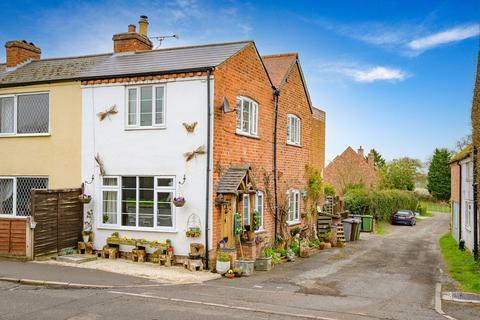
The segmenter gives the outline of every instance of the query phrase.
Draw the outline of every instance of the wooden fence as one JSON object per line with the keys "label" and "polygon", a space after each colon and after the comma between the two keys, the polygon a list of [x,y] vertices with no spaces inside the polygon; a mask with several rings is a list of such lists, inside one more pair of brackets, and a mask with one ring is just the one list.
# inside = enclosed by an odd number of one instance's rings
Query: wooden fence
{"label": "wooden fence", "polygon": [[26,246],[27,218],[5,218],[1,217],[0,220],[0,254],[19,256],[26,256]]}
{"label": "wooden fence", "polygon": [[32,217],[37,224],[34,232],[33,253],[34,257],[58,252],[65,248],[77,246],[77,242],[81,239],[81,234],[83,227],[83,205],[79,198],[82,193],[82,189],[76,189],[40,190],[34,190],[32,196]]}

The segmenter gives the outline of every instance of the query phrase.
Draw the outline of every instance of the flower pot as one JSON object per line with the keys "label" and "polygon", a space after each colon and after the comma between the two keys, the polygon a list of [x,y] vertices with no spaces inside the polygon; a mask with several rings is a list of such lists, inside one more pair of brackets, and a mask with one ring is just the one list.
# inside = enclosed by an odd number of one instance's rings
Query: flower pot
{"label": "flower pot", "polygon": [[184,206],[186,202],[184,198],[174,198],[173,200],[173,204],[177,207],[182,207]]}
{"label": "flower pot", "polygon": [[216,263],[216,269],[217,273],[221,274],[225,274],[230,268],[230,261],[221,261],[217,260]]}
{"label": "flower pot", "polygon": [[272,258],[270,257],[260,257],[255,260],[255,270],[264,271],[270,271],[272,268]]}
{"label": "flower pot", "polygon": [[231,273],[226,273],[225,276],[230,279],[231,279],[235,278],[235,274]]}
{"label": "flower pot", "polygon": [[89,242],[90,236],[90,234],[82,234],[83,242]]}
{"label": "flower pot", "polygon": [[245,260],[236,260],[235,263],[235,268],[240,269],[244,272],[241,273],[246,276],[251,276],[249,275],[253,274],[254,269],[255,261]]}

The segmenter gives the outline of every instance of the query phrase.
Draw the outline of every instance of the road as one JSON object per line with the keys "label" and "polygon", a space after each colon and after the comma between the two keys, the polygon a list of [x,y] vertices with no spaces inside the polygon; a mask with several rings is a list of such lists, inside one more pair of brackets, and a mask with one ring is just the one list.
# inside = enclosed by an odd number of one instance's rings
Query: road
{"label": "road", "polygon": [[[103,319],[325,319],[351,320],[374,319],[446,319],[433,311],[435,284],[440,280],[442,264],[437,244],[439,236],[448,230],[449,215],[442,214],[419,223],[414,227],[393,227],[391,233],[382,237],[362,233],[363,240],[353,243],[342,249],[325,250],[307,259],[279,265],[271,272],[256,272],[254,276],[231,280],[222,279],[195,285],[162,285],[146,288],[126,288],[115,290],[79,290],[51,289],[0,282],[0,319],[68,319],[72,320]],[[457,319],[473,319],[477,313],[458,308],[450,308]]]}

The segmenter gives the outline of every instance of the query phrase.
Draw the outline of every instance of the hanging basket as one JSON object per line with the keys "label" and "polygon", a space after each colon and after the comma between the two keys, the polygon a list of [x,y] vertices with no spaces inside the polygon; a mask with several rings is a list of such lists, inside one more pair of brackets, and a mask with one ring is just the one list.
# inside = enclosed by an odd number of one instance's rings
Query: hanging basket
{"label": "hanging basket", "polygon": [[78,196],[79,201],[84,204],[87,204],[91,202],[92,198],[90,195],[88,195],[82,194]]}
{"label": "hanging basket", "polygon": [[200,237],[201,233],[201,225],[199,216],[194,213],[192,213],[189,217],[187,221],[187,227],[186,236],[189,237],[195,238],[196,237]]}
{"label": "hanging basket", "polygon": [[173,199],[173,204],[177,207],[182,207],[184,206],[186,202],[184,197],[182,196],[178,196]]}

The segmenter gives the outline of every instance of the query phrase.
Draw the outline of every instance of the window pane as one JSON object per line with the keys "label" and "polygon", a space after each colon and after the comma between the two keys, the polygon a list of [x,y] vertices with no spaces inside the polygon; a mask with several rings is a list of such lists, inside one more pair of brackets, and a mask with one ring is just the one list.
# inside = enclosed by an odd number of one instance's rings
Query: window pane
{"label": "window pane", "polygon": [[256,134],[257,132],[257,115],[258,109],[256,104],[255,103],[251,103],[251,132],[252,134]]}
{"label": "window pane", "polygon": [[136,124],[137,110],[137,89],[129,89],[128,92],[128,124],[130,125],[134,125]]}
{"label": "window pane", "polygon": [[287,118],[287,142],[291,142],[291,118],[289,115]]}
{"label": "window pane", "polygon": [[123,177],[122,180],[122,226],[136,226],[136,207],[137,203],[136,194],[136,177]]}
{"label": "window pane", "polygon": [[236,128],[240,130],[241,130],[242,126],[242,121],[241,123],[242,115],[242,101],[241,99],[237,99],[236,102],[236,109],[237,121]]}
{"label": "window pane", "polygon": [[48,133],[49,119],[49,98],[48,94],[33,94],[29,95],[19,95],[17,98],[17,133],[21,134],[24,133]]}
{"label": "window pane", "polygon": [[0,98],[0,133],[14,133],[14,98],[12,97],[9,97],[5,98]]}
{"label": "window pane", "polygon": [[250,205],[249,196],[247,195],[243,197],[243,221],[244,225],[250,225]]}
{"label": "window pane", "polygon": [[173,187],[173,178],[157,178],[157,187]]}
{"label": "window pane", "polygon": [[169,192],[157,192],[157,226],[162,227],[173,227],[172,208],[172,204],[171,202],[173,198],[173,194]]}
{"label": "window pane", "polygon": [[141,87],[140,106],[140,126],[151,126],[152,124],[152,87]]}
{"label": "window pane", "polygon": [[164,101],[164,87],[157,87],[156,90],[156,94],[155,115],[155,123],[158,124],[164,124],[165,122]]}
{"label": "window pane", "polygon": [[118,186],[118,178],[114,177],[103,177],[102,180],[103,186]]}
{"label": "window pane", "polygon": [[31,216],[31,195],[33,189],[47,189],[48,180],[47,178],[25,177],[19,177],[15,180],[17,181],[16,192],[16,216]]}
{"label": "window pane", "polygon": [[153,188],[154,178],[152,177],[140,177],[139,180],[140,189],[139,190],[139,227],[153,227],[154,205],[154,192]]}
{"label": "window pane", "polygon": [[116,191],[103,191],[102,195],[103,203],[103,212],[102,219],[104,224],[116,224],[117,222],[117,206],[118,192]]}
{"label": "window pane", "polygon": [[248,101],[247,100],[243,100],[242,115],[242,131],[246,133],[249,133],[249,129],[250,111],[250,106]]}
{"label": "window pane", "polygon": [[14,180],[12,179],[0,179],[0,214],[8,214],[13,215],[13,184]]}
{"label": "window pane", "polygon": [[258,192],[256,198],[256,210],[260,216],[260,227],[263,227],[263,220],[264,202],[264,197],[262,192]]}

